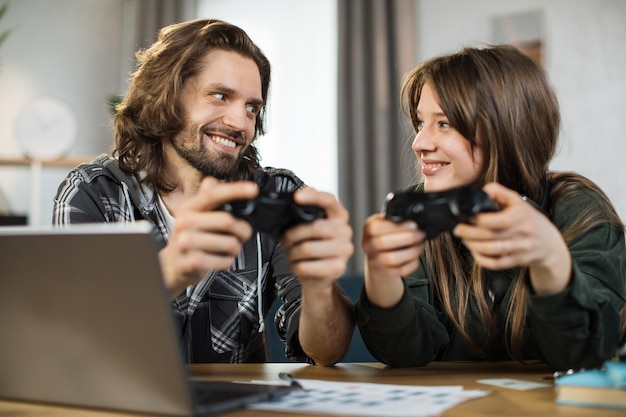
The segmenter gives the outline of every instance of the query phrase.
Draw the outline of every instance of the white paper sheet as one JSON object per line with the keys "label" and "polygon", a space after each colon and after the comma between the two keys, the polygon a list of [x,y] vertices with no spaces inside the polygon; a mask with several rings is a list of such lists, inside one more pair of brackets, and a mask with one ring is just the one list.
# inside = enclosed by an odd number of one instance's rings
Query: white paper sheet
{"label": "white paper sheet", "polygon": [[335,382],[318,380],[296,379],[302,385],[305,390],[295,391],[274,401],[267,401],[251,405],[250,408],[256,409],[288,412],[385,417],[415,417],[438,416],[446,410],[462,402],[487,395],[489,390],[464,390],[462,386],[422,386]]}

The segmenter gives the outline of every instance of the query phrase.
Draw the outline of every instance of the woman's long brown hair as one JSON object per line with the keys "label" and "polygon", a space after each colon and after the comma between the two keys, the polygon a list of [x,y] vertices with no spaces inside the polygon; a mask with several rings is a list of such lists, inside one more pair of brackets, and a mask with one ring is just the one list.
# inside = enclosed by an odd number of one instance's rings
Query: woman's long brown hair
{"label": "woman's long brown hair", "polygon": [[[487,159],[482,177],[476,185],[481,186],[489,182],[497,182],[535,201],[540,201],[547,182],[550,186],[549,204],[574,195],[581,189],[593,189],[605,199],[607,209],[580,213],[575,222],[562,232],[566,243],[571,242],[599,224],[610,223],[624,226],[608,198],[593,182],[577,174],[548,172],[548,165],[556,150],[560,126],[560,117],[558,101],[541,66],[514,47],[501,45],[482,48],[465,48],[457,53],[428,60],[407,74],[402,87],[403,107],[417,132],[417,108],[424,84],[428,83],[436,94],[440,106],[454,128],[469,141],[472,151],[481,148]],[[458,245],[449,234],[443,234],[426,243],[426,257],[433,280],[433,284],[445,310],[466,341],[480,357],[485,353],[471,337],[468,330],[467,315],[470,302],[474,299],[488,340],[496,336],[496,323],[488,293],[490,283],[486,278],[487,272],[461,255]],[[521,349],[527,314],[527,291],[525,281],[528,275],[527,267],[519,267],[517,274],[507,315],[505,330],[505,344],[512,358],[522,361]],[[622,323],[626,323],[626,309],[622,309]]]}

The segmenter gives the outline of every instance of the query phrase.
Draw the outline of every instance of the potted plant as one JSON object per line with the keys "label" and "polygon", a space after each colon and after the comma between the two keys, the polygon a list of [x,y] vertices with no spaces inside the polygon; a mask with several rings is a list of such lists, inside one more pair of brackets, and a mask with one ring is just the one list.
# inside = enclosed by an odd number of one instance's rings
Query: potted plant
{"label": "potted plant", "polygon": [[[10,34],[10,30],[6,29],[8,30],[0,31],[0,46],[1,46],[9,35]],[[0,21],[1,21],[8,8],[8,2],[3,4],[0,7]]]}
{"label": "potted plant", "polygon": [[[7,29],[0,32],[0,45],[1,47],[5,40],[6,41],[9,36],[9,34],[12,32],[8,29]],[[9,7],[9,3],[7,2],[0,6],[0,20],[2,20],[2,18],[7,11]]]}

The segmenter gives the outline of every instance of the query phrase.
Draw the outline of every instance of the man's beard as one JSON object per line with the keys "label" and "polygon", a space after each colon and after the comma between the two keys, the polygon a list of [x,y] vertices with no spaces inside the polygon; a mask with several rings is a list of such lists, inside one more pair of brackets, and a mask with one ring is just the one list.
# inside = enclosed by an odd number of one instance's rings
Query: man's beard
{"label": "man's beard", "polygon": [[[173,138],[172,142],[173,146],[177,153],[193,167],[199,171],[205,176],[210,176],[222,180],[229,180],[233,179],[238,171],[244,154],[240,153],[235,156],[228,154],[210,152],[207,148],[204,141],[198,136],[199,129],[194,125],[188,127]],[[223,132],[230,136],[238,135],[238,133],[230,132]]]}

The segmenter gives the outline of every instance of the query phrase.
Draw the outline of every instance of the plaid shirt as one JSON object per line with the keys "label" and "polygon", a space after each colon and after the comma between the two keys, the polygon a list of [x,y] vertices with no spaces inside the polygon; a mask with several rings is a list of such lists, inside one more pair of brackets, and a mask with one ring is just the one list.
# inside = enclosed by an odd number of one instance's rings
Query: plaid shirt
{"label": "plaid shirt", "polygon": [[[277,296],[283,301],[274,319],[279,336],[286,342],[286,355],[291,359],[310,362],[300,347],[297,335],[301,298],[301,288],[296,276],[290,273],[289,265],[276,238],[264,233],[259,233],[244,245],[229,271],[208,272],[206,278],[191,289],[189,293],[182,294],[172,302],[173,313],[181,333],[181,342],[188,362],[264,362],[268,360],[267,343],[264,330],[264,320]],[[142,219],[150,221],[154,226],[153,234],[159,251],[170,240],[164,214],[160,211],[156,191],[120,170],[116,160],[107,155],[101,155],[96,160],[73,169],[59,187],[54,202],[53,225],[93,222],[131,222]],[[304,183],[289,170],[266,168],[256,171],[254,180],[258,183],[268,175],[278,173],[288,178],[279,184],[280,192],[303,187]]]}

